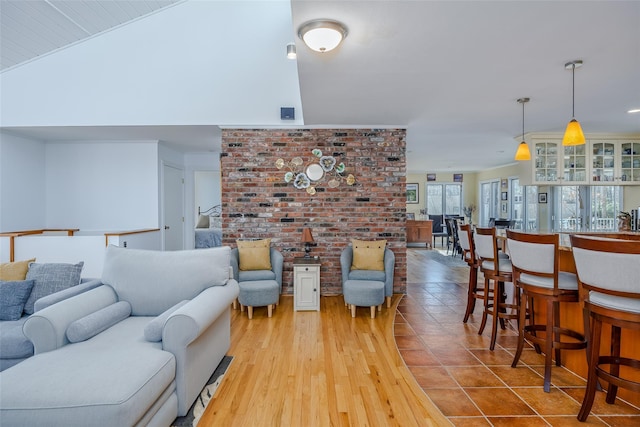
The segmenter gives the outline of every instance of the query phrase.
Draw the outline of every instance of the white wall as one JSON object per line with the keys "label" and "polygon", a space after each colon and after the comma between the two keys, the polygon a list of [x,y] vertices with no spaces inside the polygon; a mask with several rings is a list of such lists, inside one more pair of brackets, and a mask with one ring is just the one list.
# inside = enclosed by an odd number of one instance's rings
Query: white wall
{"label": "white wall", "polygon": [[85,141],[81,142],[50,142],[46,144],[46,201],[47,211],[46,228],[78,228],[82,230],[121,231],[149,228],[157,228],[159,223],[159,203],[158,180],[159,174],[158,143],[154,141],[148,142],[108,142]]}
{"label": "white wall", "polygon": [[45,146],[43,142],[17,137],[0,131],[0,232],[16,231],[42,228],[45,224],[46,213],[45,192]]}
{"label": "white wall", "polygon": [[82,126],[173,125],[281,125],[280,106],[296,107],[296,120],[288,121],[286,125],[303,125],[303,117],[296,61],[287,60],[285,53],[286,44],[294,40],[290,1],[187,1],[40,58],[0,74],[0,110],[0,126]]}

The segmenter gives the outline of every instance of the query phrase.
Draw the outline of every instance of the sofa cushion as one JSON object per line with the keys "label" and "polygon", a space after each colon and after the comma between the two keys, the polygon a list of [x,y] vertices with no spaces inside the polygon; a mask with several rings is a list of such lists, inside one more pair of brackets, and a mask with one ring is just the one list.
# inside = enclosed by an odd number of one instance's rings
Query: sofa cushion
{"label": "sofa cushion", "polygon": [[166,321],[171,314],[181,307],[186,304],[190,300],[183,300],[171,307],[161,314],[153,319],[145,326],[144,331],[144,336],[147,341],[153,342],[157,342],[162,340],[162,332]]}
{"label": "sofa cushion", "polygon": [[120,301],[90,314],[72,322],[68,327],[66,331],[66,335],[68,340],[73,343],[84,341],[96,335],[130,316],[131,312],[131,307],[129,303],[125,301]]}
{"label": "sofa cushion", "polygon": [[115,290],[119,300],[127,301],[131,304],[133,316],[156,316],[182,300],[190,300],[207,288],[213,286],[224,286],[229,279],[230,247],[219,247],[193,250],[171,251],[159,251],[123,248],[110,245],[106,252],[102,277],[102,282]]}
{"label": "sofa cushion", "polygon": [[30,295],[34,282],[33,280],[21,280],[17,281],[0,281],[0,321],[6,321],[17,320],[21,318],[25,304]]}
{"label": "sofa cushion", "polygon": [[40,298],[71,287],[79,284],[84,263],[82,261],[76,264],[54,263],[31,263],[25,279],[34,280],[34,285],[28,300],[25,305],[24,314],[33,314],[35,301]]}
{"label": "sofa cushion", "polygon": [[276,273],[272,270],[253,270],[249,271],[239,271],[238,278],[239,276],[239,281],[247,281],[270,280],[276,280]]}
{"label": "sofa cushion", "polygon": [[34,351],[33,345],[29,339],[23,334],[23,326],[28,317],[29,316],[25,316],[15,321],[4,321],[0,322],[0,359],[18,359],[28,357],[33,355]]}
{"label": "sofa cushion", "polygon": [[33,259],[22,261],[12,262],[0,264],[0,280],[8,281],[25,280],[28,269],[30,263],[35,262],[35,258],[31,258]]}
{"label": "sofa cushion", "polygon": [[0,403],[2,410],[2,425],[40,425],[127,426],[136,425],[145,411],[175,389],[175,356],[162,349],[160,343],[151,343],[142,339],[142,332],[149,319],[145,317],[129,317],[89,340],[63,347],[56,350],[38,354],[3,372],[1,379],[12,387],[0,387]]}
{"label": "sofa cushion", "polygon": [[245,241],[241,240],[236,240],[239,254],[239,270],[247,271],[254,270],[271,270],[270,251],[270,245],[271,239],[263,239],[261,240],[249,240]]}
{"label": "sofa cushion", "polygon": [[351,269],[354,270],[373,270],[384,271],[384,255],[386,244],[386,240],[372,241],[364,241],[352,239],[353,257]]}

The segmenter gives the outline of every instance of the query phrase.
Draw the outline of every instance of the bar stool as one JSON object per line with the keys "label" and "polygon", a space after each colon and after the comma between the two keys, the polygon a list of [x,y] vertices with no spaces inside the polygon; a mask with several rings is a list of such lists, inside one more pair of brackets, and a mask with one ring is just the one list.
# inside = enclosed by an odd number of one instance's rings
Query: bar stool
{"label": "bar stool", "polygon": [[[483,334],[488,315],[492,315],[492,330],[490,346],[490,350],[494,350],[497,333],[497,326],[499,321],[502,329],[506,329],[505,320],[517,319],[518,304],[507,303],[504,283],[513,283],[511,261],[507,258],[499,255],[496,237],[495,228],[476,228],[473,238],[476,253],[479,259],[478,264],[484,276],[484,287],[483,291],[484,301],[484,309],[481,323],[478,334]],[[515,293],[514,297],[518,298],[519,294]],[[493,288],[489,283],[493,281]]]}
{"label": "bar stool", "polygon": [[478,272],[478,260],[473,243],[473,232],[470,224],[460,225],[459,224],[458,234],[459,242],[463,252],[463,258],[468,264],[470,269],[467,300],[467,304],[463,320],[463,324],[467,322],[470,315],[474,311],[476,299],[484,300],[484,286],[478,286],[477,274]]}
{"label": "bar stool", "polygon": [[[577,417],[579,421],[586,421],[592,407],[599,377],[608,383],[606,402],[611,405],[615,402],[618,386],[640,393],[640,383],[620,376],[620,366],[628,366],[636,369],[640,369],[640,360],[620,356],[621,328],[640,330],[640,289],[637,284],[640,277],[640,241],[630,241],[606,239],[597,239],[584,236],[570,235],[580,288],[580,298],[584,305],[585,322],[588,327],[589,344],[588,348],[589,364],[587,387],[580,411]],[[611,340],[610,355],[600,355],[600,345],[603,323],[611,324]],[[602,365],[608,365],[609,369],[605,369]]]}
{"label": "bar stool", "polygon": [[[587,347],[585,336],[576,331],[560,326],[559,302],[578,302],[578,286],[576,274],[559,271],[559,259],[558,254],[559,234],[530,234],[507,230],[507,244],[513,268],[514,284],[521,290],[518,344],[512,367],[516,367],[523,350],[525,339],[536,345],[536,350],[544,348],[545,360],[544,391],[550,392],[552,356],[554,351],[556,365],[561,367],[561,350],[579,350]],[[540,300],[546,305],[546,318],[540,323],[536,323],[534,312],[534,300]],[[527,303],[529,312],[529,324],[525,326]],[[542,331],[546,334],[542,338],[535,333]],[[572,341],[562,340],[562,336],[569,337]]]}

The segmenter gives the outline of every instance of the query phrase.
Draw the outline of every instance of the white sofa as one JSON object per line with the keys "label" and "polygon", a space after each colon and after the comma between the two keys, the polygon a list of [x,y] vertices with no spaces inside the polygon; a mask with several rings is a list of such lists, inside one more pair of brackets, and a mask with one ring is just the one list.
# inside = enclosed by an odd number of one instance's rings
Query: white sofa
{"label": "white sofa", "polygon": [[238,295],[238,285],[230,272],[230,251],[229,247],[167,252],[127,249],[112,246],[107,249],[101,286],[37,312],[26,321],[24,331],[34,344],[35,356],[0,373],[0,419],[3,425],[20,426],[46,425],[51,426],[157,425],[166,427],[178,416],[185,415],[230,346],[230,305]]}

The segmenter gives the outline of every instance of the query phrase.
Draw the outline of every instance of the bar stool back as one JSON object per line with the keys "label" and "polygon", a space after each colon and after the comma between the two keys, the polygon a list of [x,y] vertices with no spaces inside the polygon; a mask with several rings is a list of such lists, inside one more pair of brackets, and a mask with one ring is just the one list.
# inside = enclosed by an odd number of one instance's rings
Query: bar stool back
{"label": "bar stool back", "polygon": [[[614,404],[618,386],[640,393],[640,383],[620,376],[620,365],[640,369],[640,360],[627,357],[620,357],[621,328],[640,330],[640,241],[629,241],[609,239],[597,239],[584,236],[570,235],[580,288],[580,297],[584,304],[585,317],[591,321],[589,329],[589,366],[587,386],[581,409],[577,420],[586,421],[594,401],[598,377],[604,379],[608,384],[606,403]],[[600,355],[600,345],[603,323],[611,324],[611,355]]]}
{"label": "bar stool back", "polygon": [[468,320],[469,316],[473,313],[475,306],[476,299],[484,300],[484,287],[479,287],[477,279],[478,267],[478,260],[473,243],[473,232],[470,224],[458,224],[458,235],[459,241],[462,251],[463,258],[468,264],[470,269],[467,302],[467,304],[463,320],[465,324]]}
{"label": "bar stool back", "polygon": [[[536,345],[536,349],[544,348],[545,360],[544,391],[550,392],[552,353],[555,353],[555,364],[561,367],[561,350],[577,350],[586,348],[585,336],[576,331],[561,327],[559,303],[578,302],[578,286],[576,274],[559,271],[559,234],[530,234],[507,230],[507,244],[513,266],[514,284],[523,291],[520,301],[520,314],[518,344],[512,367],[516,367],[523,350],[525,339]],[[534,314],[534,300],[539,300],[546,305],[546,318],[537,323]],[[529,324],[525,325],[524,316],[527,308],[529,302]],[[538,336],[536,332],[544,332],[544,336]]]}
{"label": "bar stool back", "polygon": [[[512,266],[509,259],[499,256],[495,228],[481,228],[477,227],[473,236],[473,239],[480,269],[484,276],[484,309],[482,319],[478,334],[482,334],[486,325],[487,315],[492,315],[492,330],[490,346],[490,350],[494,350],[497,333],[497,326],[499,321],[502,329],[506,329],[505,320],[518,319],[517,312],[518,305],[506,301],[504,282],[512,283]],[[493,287],[490,286],[493,281]]]}

